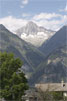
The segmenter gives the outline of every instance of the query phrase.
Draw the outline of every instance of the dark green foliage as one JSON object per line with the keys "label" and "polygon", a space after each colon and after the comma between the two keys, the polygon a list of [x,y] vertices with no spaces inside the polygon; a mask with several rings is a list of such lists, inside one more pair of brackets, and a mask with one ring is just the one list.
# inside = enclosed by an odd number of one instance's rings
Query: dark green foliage
{"label": "dark green foliage", "polygon": [[28,89],[27,80],[25,77],[24,73],[22,72],[20,72],[19,67],[20,69],[22,65],[22,61],[18,58],[15,59],[13,54],[11,53],[7,54],[6,52],[2,53],[0,51],[0,80],[1,78],[0,83],[0,88],[1,86],[0,90],[0,94],[1,96],[0,97],[5,98],[7,100],[12,100],[21,101],[21,97],[24,93],[25,90]]}
{"label": "dark green foliage", "polygon": [[53,92],[52,94],[55,100],[57,101],[58,100],[62,100],[63,98],[63,92]]}
{"label": "dark green foliage", "polygon": [[48,90],[43,92],[44,91],[38,90],[39,98],[41,101],[67,101],[67,99],[65,97],[64,99],[63,92],[62,91],[58,92],[52,91],[54,92],[49,92]]}

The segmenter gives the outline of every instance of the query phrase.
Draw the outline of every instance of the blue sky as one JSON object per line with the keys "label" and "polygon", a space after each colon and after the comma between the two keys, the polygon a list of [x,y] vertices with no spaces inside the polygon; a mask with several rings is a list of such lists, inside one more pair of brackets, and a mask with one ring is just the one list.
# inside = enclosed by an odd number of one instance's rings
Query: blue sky
{"label": "blue sky", "polygon": [[[55,30],[57,29],[63,25],[67,23],[65,23],[67,21],[66,16],[67,18],[66,14],[67,16],[67,0],[0,0],[0,13],[1,11],[0,16],[0,22],[4,24],[5,25],[10,29],[8,24],[7,21],[4,21],[8,19],[7,18],[10,20],[11,19],[12,21],[15,20],[20,23],[19,20],[22,20],[24,22],[25,20],[25,24],[24,25],[30,20],[31,20],[37,23],[38,24],[43,26],[49,29],[51,28],[51,26],[50,28],[51,24],[50,22],[52,21],[54,24],[56,20],[56,24],[54,28],[52,26],[52,30],[53,29]],[[64,18],[64,22],[62,21],[63,22],[59,25],[57,24],[61,22],[57,22],[63,20]],[[21,25],[23,24],[19,24],[19,27],[23,26]],[[46,26],[46,24],[49,24],[50,24],[50,26],[48,25]],[[14,26],[13,24],[14,28],[16,25]],[[11,22],[10,24],[12,24]],[[45,25],[44,23],[45,23],[46,23]]]}
{"label": "blue sky", "polygon": [[66,0],[28,0],[28,3],[26,4],[22,4],[22,1],[24,0],[0,0],[1,6],[1,11],[2,11],[0,15],[0,18],[11,15],[16,17],[20,17],[21,18],[22,17],[22,13],[28,13],[32,15],[43,12],[52,13],[52,12],[65,14],[67,12],[59,12],[60,9],[64,9],[66,5]]}

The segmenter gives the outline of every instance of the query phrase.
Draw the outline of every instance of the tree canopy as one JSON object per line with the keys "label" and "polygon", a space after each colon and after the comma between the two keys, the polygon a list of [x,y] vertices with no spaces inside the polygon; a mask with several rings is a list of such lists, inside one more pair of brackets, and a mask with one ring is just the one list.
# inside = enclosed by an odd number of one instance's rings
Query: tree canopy
{"label": "tree canopy", "polygon": [[12,53],[0,52],[0,80],[1,78],[0,83],[0,98],[3,98],[7,100],[8,101],[8,100],[21,101],[21,98],[24,93],[24,91],[28,89],[27,79],[25,77],[24,73],[20,71],[20,69],[23,64],[23,63],[19,58],[15,58],[13,54]]}

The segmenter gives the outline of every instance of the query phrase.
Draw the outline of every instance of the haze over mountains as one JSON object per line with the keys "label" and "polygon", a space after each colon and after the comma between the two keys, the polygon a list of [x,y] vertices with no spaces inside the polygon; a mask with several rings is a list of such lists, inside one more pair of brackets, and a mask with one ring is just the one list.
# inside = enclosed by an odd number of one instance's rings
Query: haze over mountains
{"label": "haze over mountains", "polygon": [[18,36],[27,42],[31,43],[32,44],[37,47],[41,46],[43,43],[44,42],[50,38],[51,36],[55,34],[55,31],[45,29],[45,28],[41,26],[40,28],[37,24],[33,23],[35,22],[29,21],[31,22],[27,22],[29,23],[25,26],[17,30],[16,33]]}
{"label": "haze over mountains", "polygon": [[[24,63],[24,64],[22,68],[23,72],[24,71],[28,78],[30,84],[34,84],[40,82],[61,82],[61,81],[63,78],[66,83],[67,73],[67,60],[66,62],[67,58],[67,34],[66,29],[67,31],[67,26],[63,26],[59,31],[54,34],[54,31],[53,34],[55,35],[50,35],[50,32],[52,32],[52,31],[48,31],[45,29],[41,27],[39,27],[35,24],[33,24],[34,27],[31,26],[33,25],[29,25],[33,23],[31,21],[26,27],[21,28],[20,33],[19,31],[18,36],[13,33],[11,32],[2,25],[0,25],[0,51],[5,52],[3,51],[12,52],[15,54],[15,57],[19,57]],[[41,45],[41,43],[39,48],[34,47],[38,45],[32,46],[34,45],[30,44],[26,41],[24,41],[25,39],[24,40],[18,37],[19,36],[22,36],[23,32],[27,34],[26,37],[29,37],[29,34],[33,35],[37,35],[38,32],[41,32],[39,31],[44,32],[42,35],[41,33],[43,41],[40,41],[44,44]],[[45,31],[49,37],[50,36],[48,41],[45,41],[45,36],[43,36],[44,33],[45,35]],[[37,36],[37,41],[39,44],[38,38]],[[49,32],[49,36],[48,34],[47,32]],[[31,28],[28,28],[29,27]],[[34,30],[35,29],[37,30]],[[33,43],[33,40],[32,41]]]}

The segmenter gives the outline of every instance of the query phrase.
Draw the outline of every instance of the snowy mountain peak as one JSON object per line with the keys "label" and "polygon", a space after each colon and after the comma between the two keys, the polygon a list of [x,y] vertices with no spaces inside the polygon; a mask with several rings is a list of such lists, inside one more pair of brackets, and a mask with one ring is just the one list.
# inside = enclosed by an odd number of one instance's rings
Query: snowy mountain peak
{"label": "snowy mountain peak", "polygon": [[48,30],[41,26],[39,26],[33,22],[31,21],[27,23],[27,25],[17,30],[16,33],[17,35],[26,41],[38,47],[44,43],[42,42],[44,42],[50,38],[55,32],[50,30]]}
{"label": "snowy mountain peak", "polygon": [[31,27],[37,27],[37,26],[34,22],[30,21],[29,21],[26,26],[28,27],[31,26],[29,27],[33,26]]}
{"label": "snowy mountain peak", "polygon": [[38,30],[38,26],[33,22],[31,21],[29,22],[28,22],[26,26],[24,28],[25,30],[23,31],[27,34],[36,34]]}

